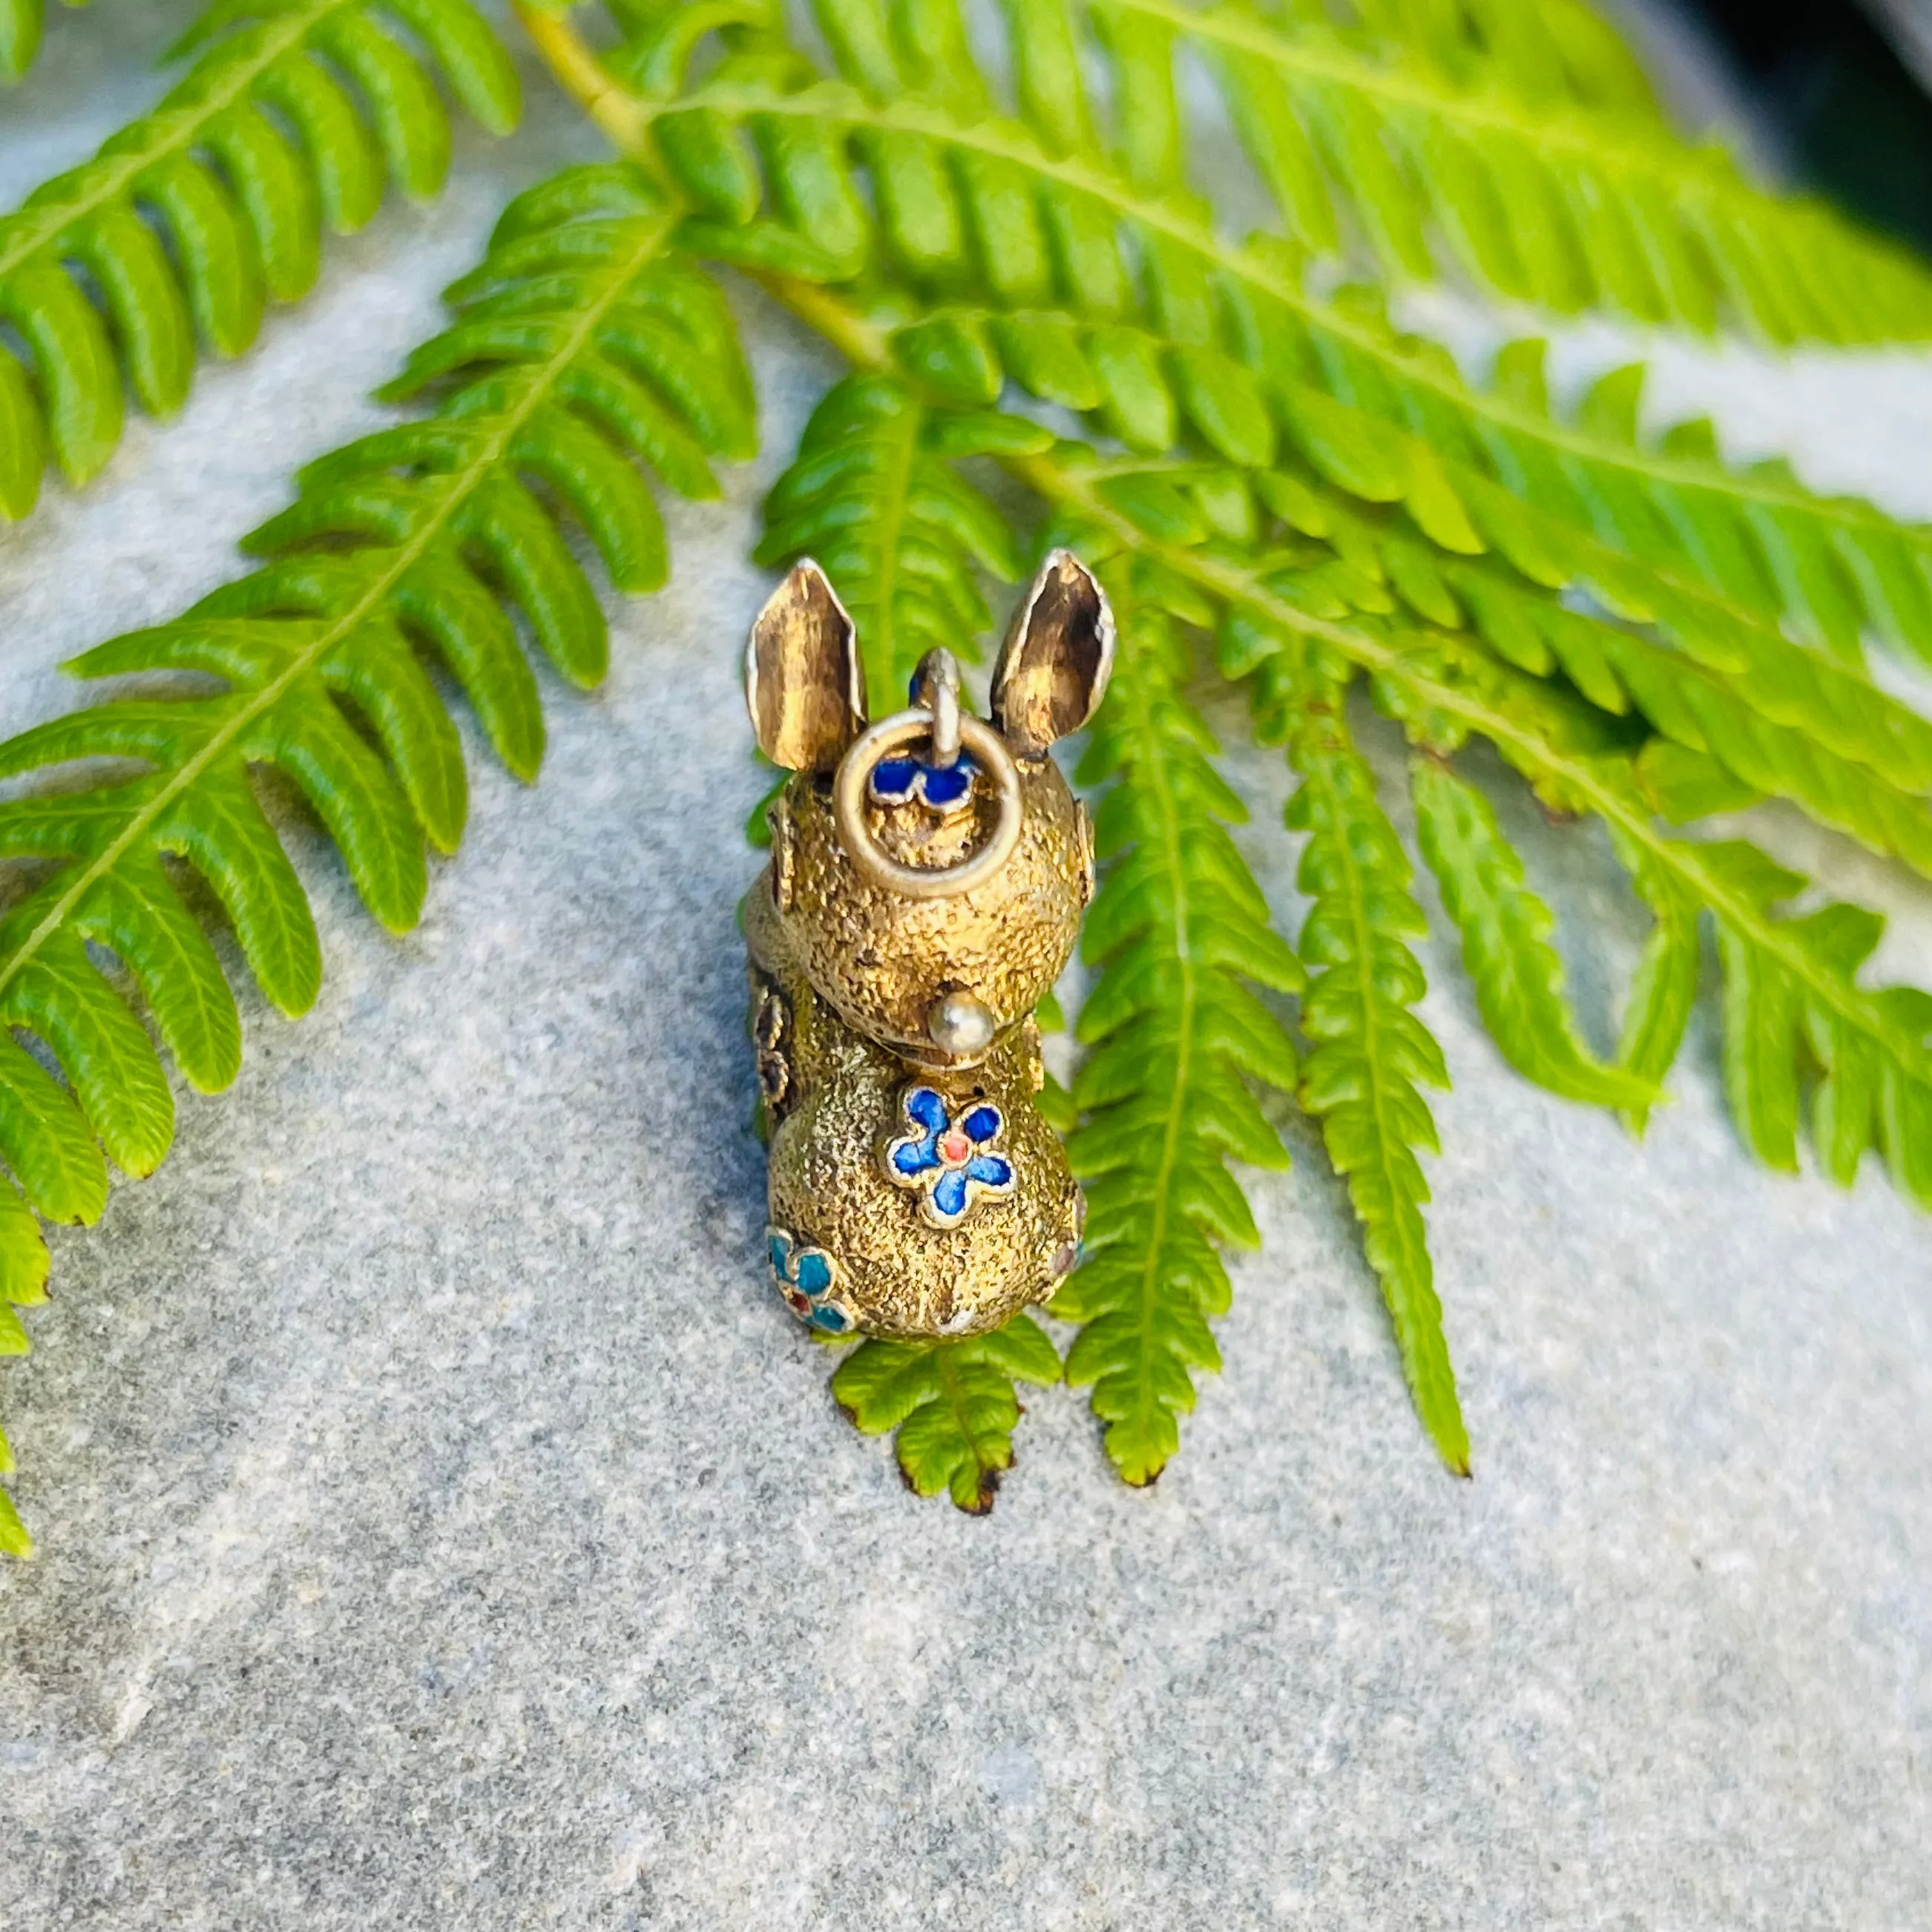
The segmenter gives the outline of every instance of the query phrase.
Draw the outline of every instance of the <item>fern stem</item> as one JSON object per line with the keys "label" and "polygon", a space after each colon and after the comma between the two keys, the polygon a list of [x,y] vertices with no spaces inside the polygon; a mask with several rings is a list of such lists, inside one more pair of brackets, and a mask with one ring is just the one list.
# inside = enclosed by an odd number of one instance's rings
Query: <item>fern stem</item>
{"label": "fern stem", "polygon": [[478,442],[467,463],[450,473],[447,488],[436,508],[388,556],[353,603],[331,619],[277,676],[266,682],[146,800],[112,841],[75,874],[0,970],[0,994],[68,920],[88,892],[151,833],[172,805],[332,650],[380,610],[403,578],[427,555],[466,502],[490,478],[520,431],[545,400],[555,382],[583,350],[624,294],[638,268],[656,257],[679,217],[671,211],[640,234],[638,247],[611,268],[608,284],[601,295],[577,315],[550,356],[523,370],[524,393],[498,417],[491,434]]}
{"label": "fern stem", "polygon": [[353,10],[364,0],[312,0],[309,7],[263,28],[255,52],[228,68],[220,84],[177,116],[170,116],[160,140],[112,158],[116,165],[101,167],[84,196],[52,201],[40,212],[28,206],[9,218],[9,240],[0,250],[0,278],[4,278],[95,212],[124,197],[135,178],[171,155],[187,154],[205,139],[209,124],[250,93],[266,72],[331,15]]}
{"label": "fern stem", "polygon": [[883,371],[892,368],[887,331],[858,311],[846,299],[818,284],[779,272],[751,269],[743,272],[787,309],[841,352],[855,367]]}
{"label": "fern stem", "polygon": [[527,0],[512,0],[512,10],[557,83],[620,150],[633,152],[641,146],[650,118],[638,98],[611,80],[590,46],[564,17],[549,13]]}

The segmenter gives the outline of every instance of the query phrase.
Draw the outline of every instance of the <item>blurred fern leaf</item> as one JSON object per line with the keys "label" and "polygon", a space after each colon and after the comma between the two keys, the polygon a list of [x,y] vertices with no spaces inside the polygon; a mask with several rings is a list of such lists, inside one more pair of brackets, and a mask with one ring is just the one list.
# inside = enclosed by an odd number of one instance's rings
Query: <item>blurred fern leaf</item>
{"label": "blurred fern leaf", "polygon": [[1208,61],[1240,136],[1290,236],[1316,252],[1343,252],[1356,237],[1388,275],[1427,278],[1449,268],[1502,296],[1564,313],[1590,308],[1709,330],[1724,316],[1775,341],[1922,338],[1932,326],[1932,278],[1904,250],[1858,232],[1820,203],[1774,200],[1749,184],[1720,148],[1682,143],[1658,127],[1556,107],[1561,94],[1510,98],[1484,68],[1459,86],[1396,41],[1365,48],[1307,16],[1273,20],[1241,6],[1178,0],[1088,0],[1115,67],[1123,149],[1139,166],[1138,185],[1164,191],[1185,186],[1180,142],[1150,139],[1151,129],[1179,127],[1176,56],[1190,47]]}
{"label": "blurred fern leaf", "polygon": [[519,82],[502,44],[465,0],[219,0],[180,44],[194,64],[152,113],[120,130],[91,161],[46,182],[0,224],[0,310],[25,353],[0,351],[0,513],[16,519],[32,511],[50,454],[71,482],[85,482],[108,460],[122,433],[124,380],[150,413],[170,414],[188,394],[200,344],[224,356],[239,354],[255,339],[266,298],[292,302],[308,291],[318,270],[321,229],[350,232],[371,218],[390,173],[414,196],[439,190],[450,162],[450,124],[430,74],[438,72],[464,106],[494,132],[507,132],[518,117]]}
{"label": "blurred fern leaf", "polygon": [[[16,81],[32,66],[39,52],[44,27],[45,0],[0,0],[0,82]],[[64,0],[69,7],[86,6],[89,0]]]}

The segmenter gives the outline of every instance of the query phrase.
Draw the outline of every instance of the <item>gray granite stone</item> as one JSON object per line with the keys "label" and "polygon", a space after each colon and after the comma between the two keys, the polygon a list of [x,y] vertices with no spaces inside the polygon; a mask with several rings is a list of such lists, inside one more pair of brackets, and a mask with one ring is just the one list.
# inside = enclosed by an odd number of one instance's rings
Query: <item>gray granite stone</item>
{"label": "gray granite stone", "polygon": [[[759,496],[831,365],[747,301],[770,437],[722,507],[674,512],[677,577],[660,598],[616,608],[610,682],[587,700],[554,686],[550,758],[534,790],[476,760],[471,832],[406,940],[376,929],[314,828],[290,818],[328,962],[317,1010],[292,1026],[247,997],[248,1065],[229,1096],[183,1098],[178,1150],[153,1180],[118,1187],[100,1228],[56,1236],[55,1300],[0,1385],[41,1558],[0,1570],[0,1923],[108,1928],[1907,1928],[1932,1922],[1932,1233],[1872,1174],[1850,1196],[1755,1170],[1724,1120],[1708,1009],[1648,1143],[1527,1088],[1498,1064],[1447,948],[1430,946],[1427,1016],[1449,1051],[1432,1238],[1478,1460],[1472,1484],[1444,1476],[1418,1436],[1342,1193],[1298,1121],[1293,1172],[1250,1180],[1265,1246],[1234,1263],[1237,1300],[1178,1462],[1145,1493],[1112,1480],[1077,1395],[1036,1394],[994,1514],[975,1521],[906,1493],[882,1444],[856,1437],[760,1275],[760,1190],[731,907],[750,865],[737,831],[753,794],[731,656],[764,582],[746,562]],[[173,610],[233,568],[230,539],[278,502],[288,467],[376,419],[362,397],[433,324],[434,290],[472,255],[505,193],[585,142],[543,104],[508,148],[466,139],[456,187],[431,211],[387,213],[248,361],[207,373],[178,423],[136,426],[106,478],[4,536],[0,722],[10,729],[71,699],[52,669],[71,650]],[[1922,358],[1809,357],[1795,368],[1664,346],[1667,398],[1716,401],[1734,435],[1926,514],[1932,376]],[[1603,1036],[1639,934],[1635,911],[1594,835],[1553,829],[1516,801],[1509,820],[1561,912],[1586,1023]],[[1901,918],[1888,944],[1895,970],[1932,962],[1928,896],[1788,821],[1771,834]],[[1257,803],[1245,845],[1286,915],[1294,908],[1278,762],[1241,754],[1234,769]],[[80,152],[100,103],[72,68],[63,126]],[[1628,349],[1597,331],[1565,346],[1573,376]]]}

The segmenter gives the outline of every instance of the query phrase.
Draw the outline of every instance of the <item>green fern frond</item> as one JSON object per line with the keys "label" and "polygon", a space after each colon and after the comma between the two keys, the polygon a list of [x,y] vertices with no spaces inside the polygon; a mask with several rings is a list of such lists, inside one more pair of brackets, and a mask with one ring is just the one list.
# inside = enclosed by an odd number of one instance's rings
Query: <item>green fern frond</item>
{"label": "green fern frond", "polygon": [[1784,797],[1874,850],[1932,877],[1932,725],[1858,671],[1802,650],[1752,616],[1704,598],[1695,625],[1676,634],[1640,628],[1573,604],[1501,559],[1440,558],[1406,523],[1353,502],[1324,479],[1280,460],[1273,470],[1240,472],[1204,459],[1115,459],[1090,467],[1094,488],[1112,501],[1163,500],[1168,533],[1198,542],[1210,533],[1246,543],[1271,515],[1334,553],[1326,567],[1295,572],[1296,595],[1318,615],[1386,617],[1407,609],[1422,622],[1486,647],[1498,660],[1539,676],[1566,680],[1603,711],[1645,722],[1685,750],[1715,759],[1753,794]]}
{"label": "green fern frond", "polygon": [[[1178,124],[1175,56],[1188,46],[1206,58],[1232,118],[1291,235],[1318,252],[1346,247],[1352,227],[1389,274],[1426,277],[1450,266],[1496,293],[1558,311],[1610,308],[1646,322],[1681,322],[1708,331],[1726,313],[1771,340],[1865,340],[1924,334],[1932,326],[1932,278],[1904,251],[1857,231],[1821,204],[1776,200],[1748,184],[1721,149],[1684,145],[1657,126],[1600,118],[1532,96],[1510,98],[1480,74],[1461,88],[1390,46],[1364,50],[1316,21],[1269,21],[1244,7],[1173,0],[1087,0],[1114,57],[1123,148],[1131,158],[1148,149],[1136,121]],[[1136,171],[1142,187],[1176,191],[1186,186],[1176,142],[1170,166]]]}
{"label": "green fern frond", "polygon": [[854,621],[872,704],[891,706],[926,650],[941,645],[970,658],[992,615],[973,573],[975,563],[1009,583],[1022,575],[1025,560],[1004,518],[952,466],[957,458],[1013,446],[1016,434],[1030,447],[1040,447],[1045,434],[1007,418],[928,408],[905,383],[884,376],[860,376],[836,383],[818,406],[800,440],[797,457],[766,496],[764,535],[755,554],[760,564],[779,567],[808,554],[826,571]]}
{"label": "green fern frond", "polygon": [[26,359],[0,350],[0,512],[17,519],[32,509],[50,452],[70,482],[86,482],[105,464],[122,435],[123,376],[150,413],[170,414],[188,394],[200,340],[221,356],[238,355],[255,339],[266,298],[291,302],[307,292],[317,273],[321,227],[350,232],[371,218],[388,172],[416,196],[438,190],[449,164],[450,124],[430,74],[438,71],[464,106],[494,131],[507,132],[518,116],[518,80],[502,46],[467,0],[220,0],[181,44],[199,52],[192,68],[153,112],[116,134],[92,161],[45,183],[0,224],[0,315],[16,332]]}
{"label": "green fern frond", "polygon": [[1160,609],[1128,591],[1136,574],[1125,560],[1110,572],[1102,551],[1082,536],[1084,554],[1098,559],[1122,619],[1120,655],[1111,692],[1079,770],[1083,782],[1108,786],[1096,811],[1097,844],[1106,868],[1084,930],[1082,956],[1099,970],[1076,1025],[1088,1052],[1072,1088],[1082,1119],[1068,1147],[1090,1204],[1084,1261],[1051,1304],[1052,1314],[1083,1324],[1066,1361],[1068,1382],[1090,1385],[1109,1456],[1130,1484],[1151,1483],[1178,1448],[1178,1417],[1194,1406],[1193,1372],[1221,1366],[1209,1318],[1226,1312],[1231,1288],[1216,1243],[1255,1246],[1260,1238],[1229,1162],[1280,1169],[1288,1156],[1247,1082],[1293,1090],[1296,1059],[1286,1030],[1246,982],[1292,993],[1304,982],[1299,962],[1270,926],[1265,902],[1224,827],[1247,814],[1211,763],[1215,741],[1181,693],[1191,668],[1185,644]]}
{"label": "green fern frond", "polygon": [[[1451,559],[1495,550],[1537,581],[1591,594],[1626,620],[1664,625],[1694,655],[1729,656],[1735,618],[1790,626],[1852,659],[1865,627],[1921,654],[1932,653],[1932,534],[1899,525],[1864,504],[1813,496],[1776,465],[1727,471],[1704,425],[1682,424],[1655,445],[1638,436],[1637,389],[1627,371],[1604,380],[1571,417],[1551,412],[1533,345],[1506,352],[1488,388],[1470,383],[1437,346],[1396,334],[1370,303],[1310,295],[1298,258],[1277,240],[1231,244],[1187,199],[1137,184],[1078,136],[1090,119],[1085,95],[1047,86],[1055,58],[1020,38],[1018,71],[1034,127],[1000,118],[970,62],[950,62],[945,86],[904,92],[914,60],[862,88],[819,78],[802,54],[748,40],[693,88],[672,92],[695,34],[687,31],[663,59],[664,34],[632,50],[664,94],[632,102],[640,127],[706,127],[709,172],[694,167],[677,142],[658,141],[659,158],[699,200],[728,149],[742,163],[742,208],[764,205],[799,226],[831,278],[881,272],[914,292],[920,328],[944,326],[995,383],[1004,372],[1054,401],[1100,410],[1102,426],[1142,448],[1165,451],[1184,422],[1230,462],[1261,467],[1285,453],[1364,503],[1388,504]],[[859,10],[835,39],[854,71]],[[1026,34],[1045,36],[1054,10],[1027,8]],[[933,314],[934,298],[969,307]],[[730,256],[728,236],[704,243]]]}
{"label": "green fern frond", "polygon": [[[38,1036],[67,1080],[0,1032],[0,1151],[28,1204],[50,1221],[93,1221],[105,1204],[105,1155],[132,1175],[152,1170],[172,1134],[172,1096],[146,1029],[87,950],[103,946],[128,969],[182,1075],[206,1091],[232,1080],[242,1050],[236,1006],[213,950],[176,889],[176,868],[198,872],[220,902],[262,993],[292,1016],[316,997],[322,965],[309,904],[253,787],[251,766],[276,766],[305,795],[334,841],[364,904],[392,931],[416,922],[428,884],[424,847],[452,850],[464,824],[467,787],[456,732],[424,659],[446,666],[507,766],[533,777],[544,744],[541,703],[515,617],[568,682],[592,685],[606,668],[607,628],[595,591],[558,528],[566,513],[581,524],[620,589],[650,590],[665,576],[664,532],[642,470],[688,496],[717,494],[709,459],[748,456],[754,445],[749,382],[724,300],[713,282],[667,246],[677,215],[628,167],[568,170],[512,204],[481,266],[452,289],[452,326],[414,353],[391,393],[433,398],[426,414],[364,438],[308,466],[296,502],[245,541],[265,567],[212,594],[181,620],[126,635],[83,654],[70,668],[88,678],[144,674],[141,694],[98,703],[0,744],[0,774],[10,776],[98,760],[79,783],[0,802],[0,854],[24,889],[0,913],[0,1022]],[[45,1264],[37,1226],[0,1186],[0,1284],[37,1288]],[[200,674],[158,689],[148,674]]]}
{"label": "green fern frond", "polygon": [[[640,6],[623,70],[638,92],[602,118],[625,140],[646,143],[715,224],[768,207],[819,257],[810,286],[779,274],[769,285],[866,370],[899,370],[936,398],[949,388],[921,372],[921,345],[938,340],[983,402],[1009,377],[1153,459],[1102,458],[1084,443],[998,451],[998,460],[1136,592],[1136,623],[1156,606],[1220,634],[1222,666],[1262,686],[1327,652],[1331,686],[1358,672],[1424,755],[1425,814],[1485,1006],[1520,1060],[1639,1124],[1678,1050],[1697,985],[1700,920],[1713,922],[1730,984],[1730,1077],[1743,1131],[1774,1160],[1794,1157],[1798,1110],[1808,1088],[1820,1153],[1840,1176],[1873,1149],[1921,1196],[1932,1142],[1927,995],[1858,983],[1876,925],[1850,908],[1810,920],[1783,914],[1780,895],[1802,884],[1762,859],[1674,836],[1659,824],[1774,792],[1884,850],[1924,860],[1932,734],[1864,671],[1860,632],[1924,645],[1916,533],[1861,506],[1814,498],[1778,469],[1727,472],[1702,425],[1640,437],[1633,379],[1617,374],[1563,418],[1550,410],[1536,347],[1506,350],[1487,388],[1470,383],[1438,346],[1397,334],[1371,299],[1310,295],[1298,254],[1277,242],[1228,244],[1180,184],[1186,132],[1173,104],[1172,36],[1106,31],[1112,68],[1102,111],[1084,86],[1072,16],[1055,5],[1007,8],[1012,75],[1024,124],[1001,117],[947,0],[897,14],[828,0],[819,17],[843,84],[830,82],[752,4],[734,13],[721,58],[694,86],[682,79],[713,20]],[[1416,1021],[1407,867],[1358,770],[1330,740],[1308,757],[1297,810],[1346,796],[1348,831],[1378,853],[1378,867],[1330,897],[1400,881],[1399,952],[1372,1018],[1336,977],[1338,1084],[1325,1126],[1363,1215],[1427,1424],[1454,1466],[1466,1455],[1429,1271],[1417,1150],[1434,1142],[1418,1085],[1440,1074],[1440,1057]],[[1472,736],[1489,739],[1553,810],[1599,814],[1656,923],[1631,988],[1615,1064],[1588,1054],[1564,1005],[1548,919],[1485,805],[1438,764]],[[1353,1040],[1366,1030],[1410,1050],[1359,1076]],[[1346,1112],[1364,1091],[1390,1096],[1381,1122]],[[700,245],[763,268],[722,234]],[[1507,94],[1496,76],[1457,84]]]}
{"label": "green fern frond", "polygon": [[[0,82],[19,80],[31,66],[39,52],[44,26],[45,0],[0,0]],[[63,0],[66,6],[78,8],[88,4],[88,0]]]}
{"label": "green fern frond", "polygon": [[1469,1449],[1436,1292],[1422,1208],[1430,1197],[1417,1151],[1439,1152],[1436,1126],[1419,1086],[1450,1084],[1441,1048],[1414,1010],[1426,990],[1424,973],[1406,941],[1426,934],[1426,920],[1412,892],[1410,864],[1376,794],[1373,776],[1350,739],[1344,705],[1348,672],[1321,646],[1304,648],[1284,639],[1257,672],[1256,706],[1260,736],[1283,742],[1300,784],[1286,810],[1288,827],[1307,834],[1298,881],[1312,902],[1296,946],[1311,981],[1301,1005],[1300,1029],[1313,1046],[1304,1066],[1299,1101],[1321,1123],[1330,1162],[1346,1181],[1369,1260],[1380,1281],[1416,1412],[1448,1467],[1469,1474]]}
{"label": "green fern frond", "polygon": [[992,1509],[1000,1477],[1014,1462],[1011,1436],[1022,1412],[1015,1382],[1048,1387],[1060,1379],[1060,1358],[1046,1333],[1028,1316],[1022,1313],[992,1334],[954,1342],[862,1342],[847,1354],[831,1381],[834,1396],[854,1425],[868,1435],[896,1431],[895,1450],[907,1485],[922,1497],[946,1491],[957,1508],[969,1514],[983,1514]]}
{"label": "green fern frond", "polygon": [[[1792,1167],[1807,1069],[1816,1069],[1811,1126],[1822,1165],[1835,1178],[1848,1181],[1864,1151],[1880,1153],[1901,1189],[1926,1206],[1932,1198],[1932,996],[1908,986],[1867,990],[1857,976],[1882,929],[1876,915],[1844,904],[1797,916],[1778,909],[1806,883],[1743,844],[1706,843],[1672,836],[1658,825],[1640,760],[1606,746],[1596,712],[1512,668],[1458,648],[1450,634],[1388,633],[1362,622],[1316,616],[1243,558],[1208,546],[1189,547],[1100,497],[1087,463],[1054,454],[1012,459],[1010,466],[1062,514],[1096,522],[1124,548],[1189,586],[1214,610],[1245,613],[1262,636],[1311,638],[1370,675],[1378,699],[1425,748],[1441,752],[1471,734],[1487,739],[1555,809],[1600,816],[1654,906],[1667,893],[1672,919],[1694,904],[1712,916],[1727,980],[1726,1073],[1741,1133],[1772,1165]],[[1662,1078],[1661,1043],[1681,1037],[1681,1027],[1657,1027],[1646,1076]]]}

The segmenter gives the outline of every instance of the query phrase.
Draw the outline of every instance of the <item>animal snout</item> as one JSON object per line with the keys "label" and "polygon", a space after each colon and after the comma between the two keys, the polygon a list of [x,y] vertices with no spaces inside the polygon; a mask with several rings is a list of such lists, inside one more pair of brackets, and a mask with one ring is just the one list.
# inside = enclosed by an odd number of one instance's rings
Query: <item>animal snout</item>
{"label": "animal snout", "polygon": [[934,1045],[949,1057],[974,1058],[986,1052],[992,1043],[996,1030],[994,1016],[985,1004],[970,992],[958,989],[944,992],[932,1002],[927,1012],[927,1033]]}

